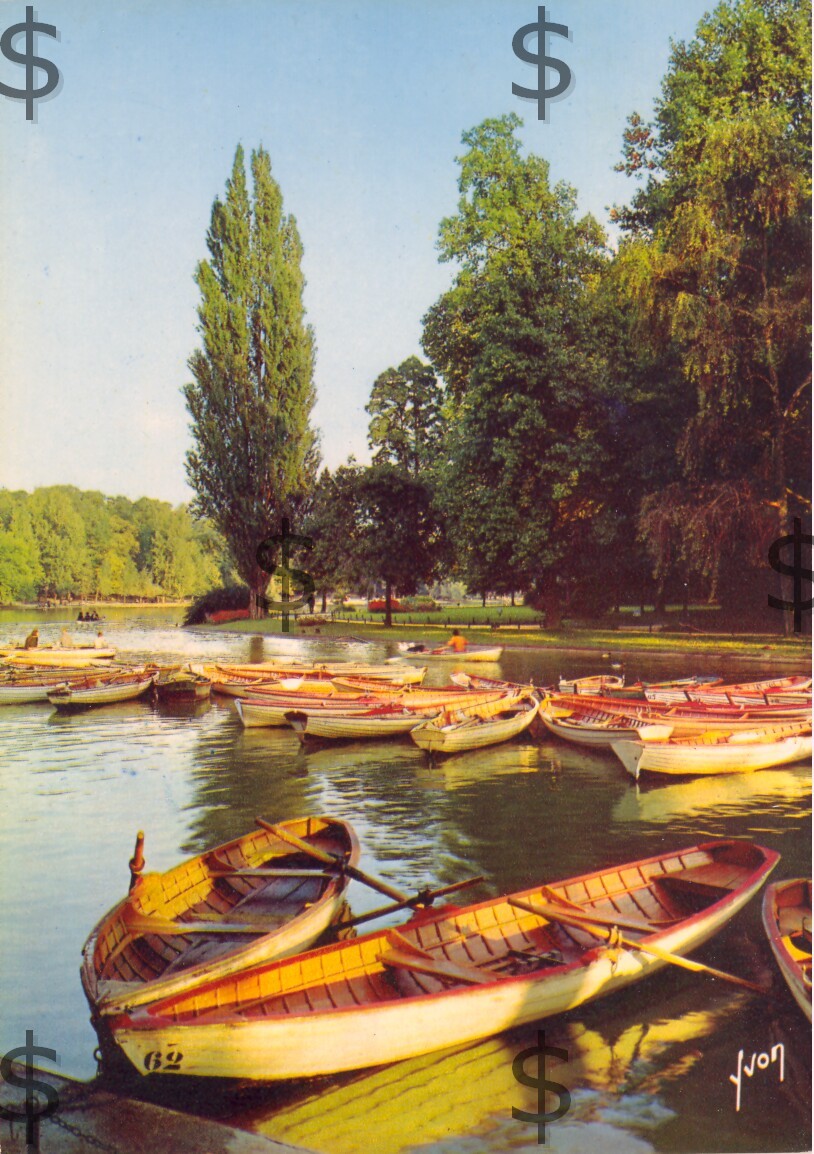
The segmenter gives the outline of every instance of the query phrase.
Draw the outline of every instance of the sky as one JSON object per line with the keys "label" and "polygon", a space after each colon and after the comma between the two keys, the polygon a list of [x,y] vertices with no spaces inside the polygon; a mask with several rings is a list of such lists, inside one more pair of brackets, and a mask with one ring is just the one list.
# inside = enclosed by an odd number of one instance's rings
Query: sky
{"label": "sky", "polygon": [[[191,441],[181,388],[190,377],[186,362],[198,343],[194,270],[206,254],[205,240],[213,199],[222,195],[239,141],[248,153],[262,143],[304,244],[305,305],[317,344],[315,426],[320,430],[324,463],[333,469],[349,456],[368,461],[366,403],[377,375],[420,350],[421,318],[450,283],[455,268],[437,261],[438,223],[455,212],[461,134],[486,119],[514,111],[523,117],[522,144],[550,162],[551,177],[576,187],[580,212],[592,212],[607,228],[609,206],[628,201],[636,185],[614,170],[629,113],[650,114],[668,63],[671,39],[690,39],[711,0],[550,0],[546,19],[569,27],[570,38],[550,37],[548,51],[572,68],[573,88],[538,121],[536,103],[512,95],[512,83],[535,89],[538,71],[513,55],[515,30],[537,20],[537,5],[523,0],[110,0],[39,0],[35,19],[58,28],[58,40],[38,34],[34,54],[53,61],[62,73],[58,91],[37,103],[34,123],[25,120],[25,102],[0,96],[0,147],[3,159],[0,228],[0,487],[29,490],[52,483],[177,503],[191,499],[183,462]],[[25,19],[24,0],[0,0],[0,31]],[[25,67],[0,56],[0,84],[25,85]]]}

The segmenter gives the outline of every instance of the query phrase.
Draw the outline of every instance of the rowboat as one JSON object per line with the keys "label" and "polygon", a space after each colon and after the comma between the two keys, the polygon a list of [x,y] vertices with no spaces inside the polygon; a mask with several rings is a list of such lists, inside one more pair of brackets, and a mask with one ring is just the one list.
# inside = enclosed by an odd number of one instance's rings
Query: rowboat
{"label": "rowboat", "polygon": [[0,705],[20,704],[46,701],[48,692],[79,677],[87,676],[86,671],[64,671],[23,675],[18,674],[0,678]]}
{"label": "rowboat", "polygon": [[[327,929],[340,911],[348,881],[338,865],[334,872],[314,868],[314,859],[264,828],[227,842],[160,874],[134,874],[135,883],[127,897],[111,909],[94,928],[83,947],[82,982],[91,1007],[103,1016],[187,990],[211,978],[223,978],[249,965],[289,955],[309,947]],[[355,865],[360,851],[354,831],[347,822],[329,817],[309,817],[279,823],[280,828],[296,835],[317,849],[337,855],[340,863]],[[143,867],[138,843],[134,863]]]}
{"label": "rowboat", "polygon": [[26,667],[33,666],[53,668],[81,668],[99,665],[107,662],[115,656],[115,649],[67,649],[60,651],[37,649],[12,651],[3,660],[4,665],[14,667]]}
{"label": "rowboat", "polygon": [[652,739],[660,738],[665,739],[671,736],[674,727],[667,725],[652,724],[637,718],[620,717],[616,718],[591,718],[581,715],[571,716],[568,711],[551,707],[545,708],[541,706],[539,716],[546,729],[555,736],[581,746],[596,747],[610,747],[612,742],[635,736],[646,736]]}
{"label": "rowboat", "polygon": [[59,686],[49,691],[47,695],[48,701],[59,709],[67,710],[121,702],[134,699],[146,693],[151,688],[157,673],[143,671],[138,673],[116,674],[109,676],[90,677],[83,681]]}
{"label": "rowboat", "polygon": [[409,710],[418,717],[433,716],[443,708],[485,703],[503,696],[500,691],[486,691],[470,694],[460,690],[412,690],[408,693],[394,697],[367,696],[345,699],[336,697],[306,701],[292,694],[266,695],[239,699],[236,703],[237,712],[244,726],[249,727],[286,726],[286,716],[291,710],[322,715],[357,714],[382,706],[397,710]]}
{"label": "rowboat", "polygon": [[613,675],[597,675],[575,679],[567,680],[560,678],[558,684],[560,694],[576,694],[583,695],[602,694],[607,691],[619,690],[624,688],[624,677]]}
{"label": "rowboat", "polygon": [[637,780],[642,772],[682,775],[744,773],[810,759],[812,754],[812,736],[802,734],[780,737],[771,732],[754,730],[742,733],[712,734],[705,739],[671,739],[659,741],[615,741],[611,746],[629,774]]}
{"label": "rowboat", "polygon": [[516,697],[490,703],[464,715],[457,711],[443,713],[434,719],[423,723],[410,731],[411,738],[419,747],[431,754],[449,754],[483,748],[509,740],[528,729],[537,716],[540,703],[530,699],[520,700]]}
{"label": "rowboat", "polygon": [[412,656],[434,660],[452,660],[460,662],[489,662],[494,663],[499,662],[504,648],[499,646],[494,647],[467,645],[463,651],[457,651],[446,647],[442,647],[420,653]]}
{"label": "rowboat", "polygon": [[383,738],[401,736],[409,732],[421,722],[421,717],[413,711],[405,709],[396,709],[378,704],[368,710],[356,712],[290,710],[284,717],[303,743],[309,738],[324,740],[351,740]]}
{"label": "rowboat", "polygon": [[691,701],[714,705],[723,704],[739,704],[742,700],[747,705],[764,701],[767,693],[775,695],[801,692],[811,688],[811,679],[804,676],[789,676],[748,683],[724,684],[716,684],[708,686],[682,686],[680,683],[672,686],[649,686],[645,688],[645,697],[650,701],[666,703],[674,703],[682,701]]}
{"label": "rowboat", "polygon": [[774,883],[764,893],[762,909],[763,924],[776,961],[795,1000],[811,1022],[812,1016],[812,991],[811,972],[812,960],[811,879],[797,879]]}
{"label": "rowboat", "polygon": [[421,912],[397,930],[388,929],[259,966],[110,1018],[112,1036],[138,1072],[275,1080],[315,1076],[380,1065],[474,1041],[557,1014],[630,985],[673,961],[695,968],[684,956],[708,940],[754,896],[779,859],[777,852],[744,842],[721,839],[461,908],[450,906]]}
{"label": "rowboat", "polygon": [[171,702],[191,702],[208,700],[211,692],[211,681],[201,676],[190,672],[180,671],[160,676],[155,682],[155,689],[156,695],[160,701]]}
{"label": "rowboat", "polygon": [[625,717],[638,719],[653,724],[672,725],[674,736],[701,736],[712,728],[731,731],[746,730],[781,721],[811,721],[811,710],[807,707],[777,708],[760,705],[747,710],[727,706],[717,708],[691,703],[669,706],[610,698],[553,694],[547,699],[554,708],[569,709],[571,717],[612,720]]}
{"label": "rowboat", "polygon": [[353,676],[382,681],[400,680],[405,684],[420,684],[426,672],[426,668],[418,669],[405,663],[388,663],[379,665],[350,662],[331,662],[308,664],[288,661],[281,661],[247,664],[235,664],[219,663],[217,667],[221,672],[234,676],[257,676],[302,677],[330,680],[335,677]]}

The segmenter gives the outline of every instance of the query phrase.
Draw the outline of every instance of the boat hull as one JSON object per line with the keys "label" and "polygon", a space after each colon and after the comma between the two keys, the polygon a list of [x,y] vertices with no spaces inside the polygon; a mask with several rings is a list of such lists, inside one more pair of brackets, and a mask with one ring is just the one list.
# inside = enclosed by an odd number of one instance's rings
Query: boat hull
{"label": "boat hull", "polygon": [[515,712],[507,718],[493,717],[448,725],[439,724],[440,719],[420,724],[410,732],[411,739],[424,751],[433,754],[451,754],[479,749],[507,741],[528,729],[538,715],[539,703],[535,701],[523,707],[503,705],[503,709],[513,708]]}
{"label": "boat hull", "polygon": [[406,656],[415,657],[437,661],[455,661],[461,663],[477,662],[482,663],[495,663],[499,662],[503,652],[503,647],[488,647],[482,648],[468,647],[461,652],[453,651],[427,651]]}
{"label": "boat hull", "polygon": [[643,771],[671,775],[694,775],[736,773],[745,773],[810,759],[812,754],[812,736],[797,736],[771,742],[708,744],[641,743],[632,741],[613,742],[611,747],[630,775],[637,779]]}
{"label": "boat hull", "polygon": [[95,688],[83,689],[65,688],[49,691],[47,695],[47,700],[59,710],[73,710],[102,705],[118,703],[138,698],[148,692],[154,682],[154,675],[131,683],[118,685],[106,685]]}
{"label": "boat hull", "polygon": [[[775,883],[767,888],[763,896],[762,915],[764,927],[774,956],[789,989],[795,1000],[810,1022],[812,1018],[811,961],[810,945],[811,941],[811,879],[797,879]],[[809,951],[795,947],[792,936],[805,933],[807,928]]]}

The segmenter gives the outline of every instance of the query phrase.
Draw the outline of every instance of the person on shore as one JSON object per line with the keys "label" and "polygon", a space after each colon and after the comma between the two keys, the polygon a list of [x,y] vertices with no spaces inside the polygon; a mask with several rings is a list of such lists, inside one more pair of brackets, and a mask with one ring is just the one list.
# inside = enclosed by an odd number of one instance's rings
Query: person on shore
{"label": "person on shore", "polygon": [[27,637],[24,644],[24,649],[32,649],[37,647],[39,639],[38,628],[35,627]]}
{"label": "person on shore", "polygon": [[59,645],[63,648],[70,648],[74,647],[74,640],[68,632],[66,628],[63,628],[61,632]]}
{"label": "person on shore", "polygon": [[467,641],[457,630],[453,630],[452,634],[447,643],[447,648],[451,649],[455,652],[459,653],[465,650],[467,646]]}
{"label": "person on shore", "polygon": [[107,647],[107,643],[101,630],[99,630],[97,634],[96,638],[94,642],[94,648],[99,649],[103,649]]}

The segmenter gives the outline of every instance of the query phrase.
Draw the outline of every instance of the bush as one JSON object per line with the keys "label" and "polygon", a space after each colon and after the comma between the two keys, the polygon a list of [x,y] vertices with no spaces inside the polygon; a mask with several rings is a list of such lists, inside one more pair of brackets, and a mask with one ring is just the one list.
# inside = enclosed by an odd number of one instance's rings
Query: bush
{"label": "bush", "polygon": [[441,607],[430,597],[413,596],[403,598],[401,602],[404,611],[409,612],[433,612],[440,611]]}
{"label": "bush", "polygon": [[185,614],[184,625],[197,625],[206,623],[207,615],[220,611],[241,610],[248,609],[250,600],[248,587],[236,584],[222,587],[211,590],[194,601]]}

